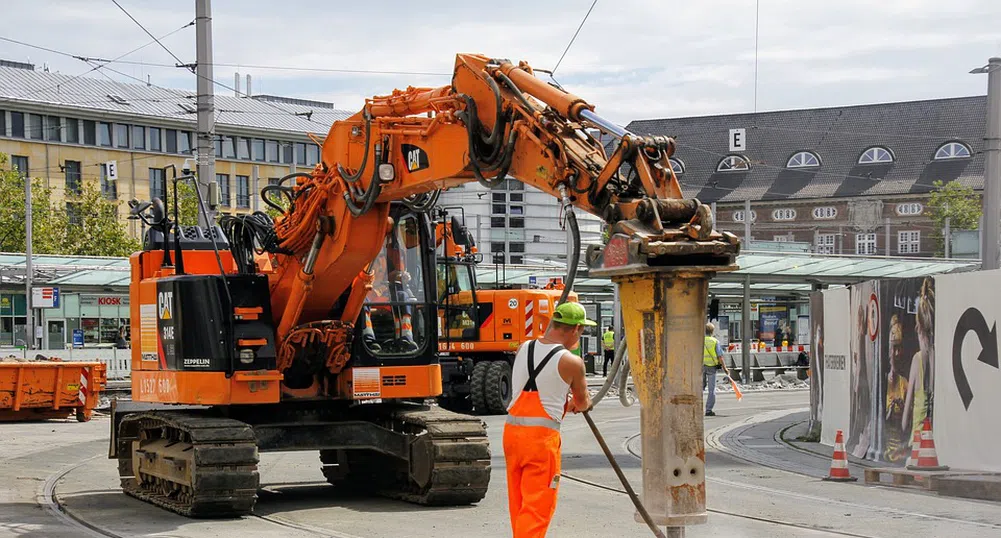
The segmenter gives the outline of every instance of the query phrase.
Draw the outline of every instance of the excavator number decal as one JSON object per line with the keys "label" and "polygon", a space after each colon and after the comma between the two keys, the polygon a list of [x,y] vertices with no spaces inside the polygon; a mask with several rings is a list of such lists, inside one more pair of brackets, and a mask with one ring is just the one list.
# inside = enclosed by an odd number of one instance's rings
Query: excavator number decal
{"label": "excavator number decal", "polygon": [[406,160],[406,164],[408,172],[413,172],[426,169],[429,167],[429,161],[428,154],[421,148],[417,146],[409,144],[402,144],[401,147],[403,153]]}

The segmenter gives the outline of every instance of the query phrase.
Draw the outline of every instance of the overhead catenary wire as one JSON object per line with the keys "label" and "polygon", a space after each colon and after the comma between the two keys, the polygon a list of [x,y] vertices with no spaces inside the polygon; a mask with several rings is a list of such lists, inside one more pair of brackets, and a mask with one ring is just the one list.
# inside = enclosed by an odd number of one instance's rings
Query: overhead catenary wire
{"label": "overhead catenary wire", "polygon": [[[174,58],[179,64],[183,64],[184,62],[168,48],[155,36],[150,32],[116,0],[111,0],[116,6],[138,26],[164,50]],[[194,71],[194,68],[188,67],[189,70]]]}
{"label": "overhead catenary wire", "polygon": [[593,0],[593,1],[587,12],[568,43],[555,66],[549,74],[553,76],[558,69],[563,60],[570,49],[594,8],[598,0]]}

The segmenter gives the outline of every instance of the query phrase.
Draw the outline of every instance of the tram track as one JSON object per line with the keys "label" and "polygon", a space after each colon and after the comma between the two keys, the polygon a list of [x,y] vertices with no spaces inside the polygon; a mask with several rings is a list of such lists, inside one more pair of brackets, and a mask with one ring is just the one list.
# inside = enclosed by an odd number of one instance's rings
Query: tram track
{"label": "tram track", "polygon": [[[869,505],[799,493],[719,478],[707,477],[707,481],[724,486],[750,490],[765,495],[789,497],[808,502],[832,504],[858,510],[875,511],[890,517],[920,518],[993,530],[1001,530],[1001,525],[976,521]],[[783,527],[793,528],[828,534],[834,536],[846,536],[856,538],[878,538],[877,536],[833,529],[826,527],[746,514],[724,509],[707,508],[707,512],[760,522]],[[570,481],[614,494],[627,495],[625,490],[579,477],[562,471],[561,476]],[[627,438],[623,444],[630,456],[642,461],[641,455],[633,448],[633,441],[641,435],[637,433]],[[759,462],[727,454],[759,466]],[[716,430],[728,428],[724,427]]]}
{"label": "tram track", "polygon": [[[36,500],[42,506],[56,519],[68,527],[80,533],[77,535],[93,538],[129,538],[132,534],[122,534],[94,524],[75,514],[62,503],[57,495],[56,488],[60,480],[75,470],[96,459],[104,457],[103,453],[80,461],[61,470],[47,477],[38,491]],[[285,529],[294,530],[305,535],[330,538],[368,538],[334,530],[291,521],[283,517],[272,514],[259,514],[253,513],[243,517],[262,521]]]}

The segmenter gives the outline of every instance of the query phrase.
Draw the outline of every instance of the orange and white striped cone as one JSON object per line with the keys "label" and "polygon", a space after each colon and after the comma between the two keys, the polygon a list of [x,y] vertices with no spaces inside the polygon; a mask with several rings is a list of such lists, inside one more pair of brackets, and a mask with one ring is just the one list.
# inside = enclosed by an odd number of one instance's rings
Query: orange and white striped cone
{"label": "orange and white striped cone", "polygon": [[918,459],[919,455],[920,443],[920,433],[918,430],[914,430],[912,438],[911,451],[905,463],[905,467],[910,467],[917,464]]}
{"label": "orange and white striped cone", "polygon": [[849,468],[844,444],[842,431],[838,430],[836,436],[832,460],[828,476],[822,479],[826,481],[847,482],[851,482],[858,481],[856,477],[851,476]]}
{"label": "orange and white striped cone", "polygon": [[908,470],[929,471],[944,471],[949,469],[949,466],[940,465],[937,457],[930,418],[926,417],[923,423],[922,429],[920,433],[920,442],[916,464],[907,466]]}

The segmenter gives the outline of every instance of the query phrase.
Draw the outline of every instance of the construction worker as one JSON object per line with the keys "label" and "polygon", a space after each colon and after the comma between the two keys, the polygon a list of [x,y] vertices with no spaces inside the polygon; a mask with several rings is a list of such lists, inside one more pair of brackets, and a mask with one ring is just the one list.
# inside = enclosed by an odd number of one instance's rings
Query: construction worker
{"label": "construction worker", "polygon": [[569,351],[577,346],[585,328],[597,324],[587,319],[585,309],[579,303],[565,302],[554,310],[552,322],[543,337],[523,343],[516,354],[512,375],[513,394],[503,434],[503,445],[506,464],[510,514],[514,538],[535,538],[544,537],[555,510],[561,466],[561,445],[560,426],[567,410],[575,413],[590,410],[591,400],[586,386],[584,361]]}
{"label": "construction worker", "polygon": [[602,334],[602,344],[604,352],[603,377],[607,377],[607,373],[609,365],[614,359],[614,332],[612,326],[608,326],[606,331]]}
{"label": "construction worker", "polygon": [[703,353],[703,390],[709,389],[706,404],[705,416],[715,416],[713,409],[715,402],[716,373],[722,364],[722,356],[723,352],[718,340],[713,335],[715,332],[715,326],[711,323],[707,323],[705,327],[705,335]]}

